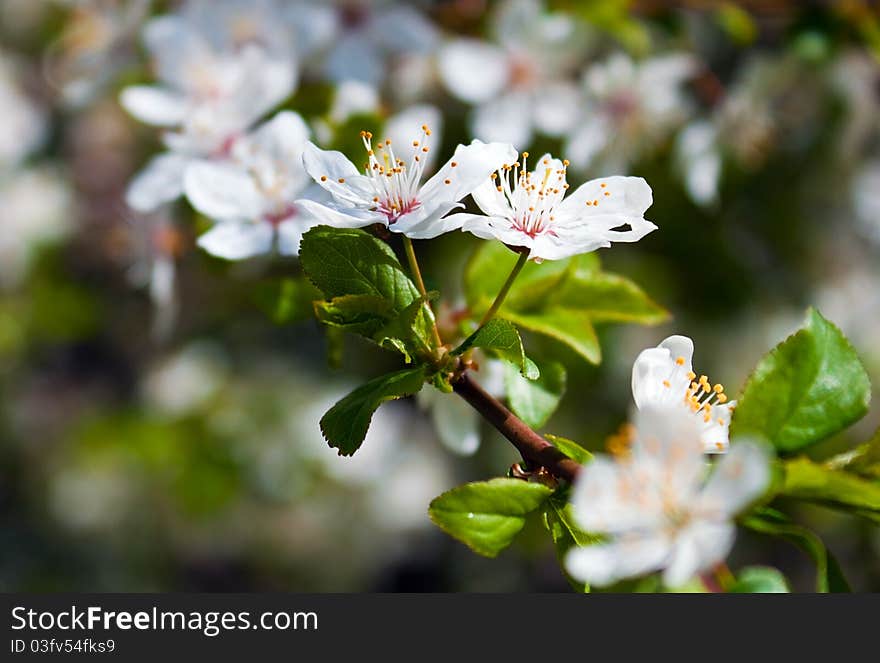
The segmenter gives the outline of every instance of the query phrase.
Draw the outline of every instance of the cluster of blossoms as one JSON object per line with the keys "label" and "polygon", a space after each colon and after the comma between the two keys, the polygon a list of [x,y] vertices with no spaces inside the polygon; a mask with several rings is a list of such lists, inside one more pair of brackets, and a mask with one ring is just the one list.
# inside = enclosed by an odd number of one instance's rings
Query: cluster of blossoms
{"label": "cluster of blossoms", "polygon": [[[565,562],[570,575],[583,581],[600,585],[662,569],[665,585],[679,588],[698,573],[709,571],[724,560],[733,544],[735,530],[732,519],[763,494],[769,485],[769,456],[762,446],[742,439],[729,448],[728,426],[735,403],[728,400],[721,385],[712,385],[704,374],[698,378],[692,368],[693,342],[685,336],[671,336],[657,347],[644,350],[633,364],[632,385],[636,410],[633,423],[608,443],[613,457],[597,457],[584,468],[574,487],[572,498],[575,518],[584,530],[606,535],[607,541],[570,551]],[[704,454],[723,454],[711,470]]]}

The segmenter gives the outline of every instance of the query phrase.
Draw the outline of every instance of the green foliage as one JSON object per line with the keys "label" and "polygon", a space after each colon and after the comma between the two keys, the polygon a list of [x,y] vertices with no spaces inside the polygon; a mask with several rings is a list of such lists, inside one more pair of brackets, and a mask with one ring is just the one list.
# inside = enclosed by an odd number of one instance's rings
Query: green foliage
{"label": "green foliage", "polygon": [[370,295],[387,300],[394,312],[399,313],[418,297],[419,293],[390,248],[383,242],[363,230],[355,229],[338,229],[325,226],[317,226],[304,234],[301,245],[300,260],[304,270],[313,284],[321,290],[328,299],[352,295]]}
{"label": "green foliage", "polygon": [[[514,283],[498,314],[500,318],[508,319],[524,329],[550,337],[568,346],[590,363],[599,363],[601,354],[593,322],[630,322],[644,324],[655,324],[668,318],[667,312],[655,303],[636,285],[624,277],[600,271],[598,259],[593,253],[565,260],[527,263]],[[464,278],[464,288],[468,304],[475,315],[487,310],[516,262],[517,255],[498,242],[484,242],[468,263]]]}
{"label": "green foliage", "polygon": [[446,532],[479,554],[489,557],[494,557],[511,543],[518,532],[523,528],[527,515],[539,509],[553,491],[542,484],[507,478],[497,478],[487,481],[470,483],[454,488],[434,499],[429,506],[429,514],[433,522]]}
{"label": "green foliage", "polygon": [[842,469],[846,471],[869,479],[880,480],[880,428],[870,440],[852,450],[830,460],[826,464],[830,469]]}
{"label": "green foliage", "polygon": [[727,591],[731,593],[789,593],[790,591],[787,581],[783,574],[774,568],[762,566],[750,566],[741,570],[735,582]]}
{"label": "green foliage", "polygon": [[255,287],[254,300],[257,306],[268,315],[275,324],[284,324],[302,321],[314,316],[313,302],[321,297],[321,293],[304,277],[278,279],[262,282]]}
{"label": "green foliage", "polygon": [[839,329],[825,319],[815,309],[809,309],[804,327],[781,343],[761,360],[746,384],[733,418],[731,435],[755,434],[771,442],[778,451],[791,452],[809,446],[844,428],[864,415],[870,399],[870,384],[866,373],[855,351]]}
{"label": "green foliage", "polygon": [[850,587],[836,560],[818,536],[808,529],[791,522],[785,515],[773,509],[764,508],[755,514],[743,519],[742,524],[749,529],[766,534],[779,537],[799,547],[812,558],[817,568],[816,591],[821,593],[834,592],[851,592]]}
{"label": "green foliage", "polygon": [[345,295],[326,301],[314,301],[314,309],[317,319],[324,324],[367,336],[372,336],[380,329],[386,325],[394,313],[389,300],[373,295]]}
{"label": "green foliage", "polygon": [[492,319],[473,333],[460,345],[452,351],[452,355],[460,355],[474,348],[481,348],[516,366],[523,376],[531,380],[535,380],[540,376],[537,366],[526,357],[521,338],[515,326],[508,321],[499,319]]}
{"label": "green foliage", "polygon": [[784,481],[780,491],[782,495],[814,502],[860,514],[880,522],[880,481],[866,479],[850,473],[814,463],[806,458],[799,458],[784,463]]}
{"label": "green foliage", "polygon": [[569,458],[583,465],[591,462],[593,458],[593,454],[584,448],[579,444],[569,439],[551,434],[545,434],[545,438],[549,440],[556,448]]}
{"label": "green foliage", "polygon": [[393,400],[417,393],[421,388],[425,379],[425,369],[419,366],[378,377],[366,383],[352,392],[334,405],[322,418],[320,422],[321,429],[330,446],[338,449],[340,455],[353,455],[361,445],[366,435],[373,414],[382,402]]}
{"label": "green foliage", "polygon": [[566,387],[566,369],[561,363],[554,361],[542,361],[538,367],[541,375],[533,381],[523,377],[520,373],[509,366],[505,374],[505,381],[508,403],[512,411],[530,427],[536,428],[544,425],[558,406]]}

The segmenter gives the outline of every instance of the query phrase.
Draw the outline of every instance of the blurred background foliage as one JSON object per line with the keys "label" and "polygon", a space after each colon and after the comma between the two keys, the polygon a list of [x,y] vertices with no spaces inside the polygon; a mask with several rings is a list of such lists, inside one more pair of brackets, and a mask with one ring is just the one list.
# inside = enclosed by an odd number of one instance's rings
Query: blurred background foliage
{"label": "blurred background foliage", "polygon": [[[441,446],[428,414],[412,399],[382,406],[361,451],[353,458],[339,458],[322,440],[316,423],[327,407],[363,379],[397,367],[395,356],[350,337],[329,336],[300,311],[309,293],[289,312],[272,309],[279,278],[299,274],[296,259],[268,258],[232,263],[210,257],[193,244],[207,222],[181,203],[152,215],[136,215],[122,202],[126,183],[159,145],[156,132],[128,117],[116,101],[122,86],[152,79],[138,33],[149,16],[178,9],[176,2],[0,0],[0,115],[8,121],[0,141],[0,588],[7,590],[206,590],[397,591],[566,590],[567,585],[537,525],[496,561],[481,559],[431,526],[425,511],[430,498],[463,481],[498,475],[517,460],[513,449],[488,428],[474,457],[458,457]],[[676,332],[695,338],[697,367],[735,393],[761,355],[797,326],[807,305],[815,305],[853,341],[877,386],[880,379],[880,14],[870,2],[549,1],[541,11],[560,12],[582,28],[584,52],[565,74],[576,84],[584,71],[618,53],[644,63],[667,52],[687,53],[698,65],[675,98],[676,119],[657,130],[648,116],[610,125],[611,153],[580,168],[579,178],[625,170],[647,178],[655,193],[648,217],[661,228],[638,244],[599,253],[604,267],[634,280],[673,315],[658,327],[611,325],[599,329],[604,361],[595,367],[560,345],[535,337],[526,338],[531,355],[560,360],[568,369],[568,393],[544,429],[598,448],[626,420],[630,405],[629,372],[637,352]],[[360,129],[377,130],[388,116],[410,103],[431,103],[442,111],[442,155],[474,135],[473,108],[440,82],[442,44],[458,37],[494,40],[500,3],[477,0],[408,2],[435,26],[441,40],[426,53],[395,52],[384,79],[375,83],[379,104],[350,112],[333,111],[341,84],[312,61],[304,63],[298,89],[283,105],[304,115],[324,144],[356,156]],[[880,535],[866,523],[824,510],[798,506],[798,518],[823,535],[857,590],[880,591]],[[463,268],[480,241],[461,232],[418,245],[428,288],[442,291],[449,321],[461,304]],[[730,566],[765,562],[783,569],[797,590],[813,586],[812,562],[789,545],[741,531]],[[821,456],[869,438],[880,423],[877,406],[860,424],[815,452]],[[394,3],[342,0],[331,4],[344,25]],[[537,129],[526,148],[565,155],[569,139]],[[637,92],[648,97],[669,93],[663,80],[647,80]],[[171,264],[174,276],[169,298],[159,275]]]}

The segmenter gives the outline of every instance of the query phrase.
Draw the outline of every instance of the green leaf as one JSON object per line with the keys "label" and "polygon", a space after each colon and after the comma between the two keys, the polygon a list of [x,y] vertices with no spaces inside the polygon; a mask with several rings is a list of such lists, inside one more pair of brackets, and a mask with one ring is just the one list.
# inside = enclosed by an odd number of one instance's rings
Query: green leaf
{"label": "green leaf", "polygon": [[735,582],[727,591],[731,593],[789,593],[790,590],[785,576],[775,568],[763,566],[750,566],[741,570]]}
{"label": "green leaf", "polygon": [[841,430],[866,414],[870,398],[870,384],[866,373],[855,351],[839,329],[825,319],[815,309],[809,309],[804,327],[781,343],[761,360],[746,384],[733,418],[731,436],[755,434],[769,440],[779,451],[792,452],[813,444]]}
{"label": "green leaf", "polygon": [[551,434],[545,434],[544,437],[549,441],[566,456],[583,465],[591,462],[593,458],[593,454],[584,448],[579,444],[569,439]]}
{"label": "green leaf", "polygon": [[318,320],[324,324],[367,336],[371,336],[388,323],[390,317],[394,315],[390,301],[374,295],[345,295],[326,301],[318,301],[314,302],[315,313]]}
{"label": "green leaf", "polygon": [[452,355],[460,355],[472,348],[480,348],[490,351],[502,359],[515,365],[526,379],[535,380],[540,376],[537,366],[526,357],[520,335],[515,326],[509,321],[496,318],[491,320],[471,334],[464,342],[452,351]]}
{"label": "green leaf", "polygon": [[562,489],[553,494],[545,503],[543,514],[545,526],[551,535],[559,562],[565,576],[571,586],[578,592],[585,593],[590,591],[589,585],[575,580],[564,571],[564,559],[568,551],[573,547],[591,545],[600,541],[601,537],[584,532],[575,524],[567,489]]}
{"label": "green leaf", "polygon": [[816,590],[821,593],[836,592],[850,592],[851,589],[838,563],[819,537],[808,529],[792,522],[783,514],[773,509],[765,508],[756,513],[743,519],[742,524],[752,530],[784,539],[800,548],[812,558],[817,567]]}
{"label": "green leaf", "polygon": [[658,324],[669,318],[669,313],[650,299],[640,287],[627,278],[607,272],[594,272],[584,275],[578,274],[568,279],[552,301],[553,305],[574,309],[587,313],[593,323],[613,322],[626,323],[637,323],[649,325]]}
{"label": "green leaf", "polygon": [[397,316],[376,332],[372,338],[382,347],[393,347],[403,354],[407,363],[411,362],[413,356],[430,356],[436,344],[432,332],[434,324],[434,316],[425,299],[419,298],[411,303]]}
{"label": "green leaf", "polygon": [[798,458],[784,463],[784,480],[779,494],[798,499],[816,502],[829,506],[862,514],[873,511],[880,515],[880,481],[872,481],[844,471],[817,464],[806,458]]}
{"label": "green leaf", "polygon": [[880,480],[880,428],[869,441],[855,448],[826,461],[825,466],[831,469],[841,469],[869,479]]}
{"label": "green leaf", "polygon": [[443,530],[479,554],[489,557],[494,557],[511,543],[516,535],[523,527],[528,514],[538,509],[553,490],[542,484],[507,478],[497,478],[488,481],[469,483],[455,488],[434,499],[430,504],[429,513],[431,520]]}
{"label": "green leaf", "polygon": [[566,383],[566,369],[561,363],[554,361],[544,361],[538,367],[540,375],[536,380],[528,380],[509,363],[505,372],[505,384],[509,406],[516,415],[532,428],[537,428],[544,425],[556,409],[565,391]]}
{"label": "green leaf", "polygon": [[308,277],[324,294],[327,299],[350,295],[370,295],[388,300],[393,311],[400,312],[419,296],[417,288],[411,281],[390,248],[383,242],[362,230],[332,228],[325,226],[317,226],[304,234],[301,244],[300,261]]}
{"label": "green leaf", "polygon": [[400,371],[375,378],[355,390],[335,404],[320,420],[320,427],[330,446],[338,449],[340,455],[353,455],[361,445],[366,435],[373,414],[382,402],[393,400],[417,393],[424,386],[425,372],[423,366]]}
{"label": "green leaf", "polygon": [[502,309],[501,315],[523,328],[552,338],[568,346],[590,363],[597,364],[601,361],[601,351],[597,337],[588,313],[564,308],[552,308],[539,313],[516,313]]}
{"label": "green leaf", "polygon": [[321,292],[305,278],[283,278],[258,284],[254,293],[254,300],[258,307],[267,314],[275,324],[284,324],[309,319],[314,316],[313,302],[322,298]]}

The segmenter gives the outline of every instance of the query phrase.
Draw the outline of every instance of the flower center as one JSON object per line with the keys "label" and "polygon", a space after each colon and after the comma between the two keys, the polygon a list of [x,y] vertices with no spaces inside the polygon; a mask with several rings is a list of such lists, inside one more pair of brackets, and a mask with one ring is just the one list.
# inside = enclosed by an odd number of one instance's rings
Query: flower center
{"label": "flower center", "polygon": [[533,238],[542,233],[555,234],[550,226],[554,220],[553,209],[560,203],[569,187],[565,179],[569,160],[563,160],[561,168],[556,168],[550,158],[544,158],[541,165],[533,172],[527,170],[528,152],[522,152],[522,161],[512,165],[504,164],[501,169],[490,176],[496,184],[496,190],[502,193],[512,211],[511,227]]}
{"label": "flower center", "polygon": [[390,138],[379,142],[374,149],[371,132],[361,131],[361,137],[368,156],[368,161],[364,166],[365,172],[372,186],[374,209],[384,214],[390,224],[394,223],[399,217],[419,207],[421,203],[418,199],[419,186],[424,169],[424,160],[429,151],[426,139],[432,134],[427,125],[423,125],[420,139],[412,141],[413,154],[409,163],[396,156]]}

